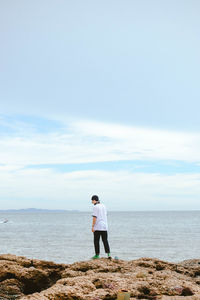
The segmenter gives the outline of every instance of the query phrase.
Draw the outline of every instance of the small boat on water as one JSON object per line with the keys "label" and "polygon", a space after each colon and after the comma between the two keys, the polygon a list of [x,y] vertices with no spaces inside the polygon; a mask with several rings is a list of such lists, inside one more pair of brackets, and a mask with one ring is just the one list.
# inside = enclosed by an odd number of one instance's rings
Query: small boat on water
{"label": "small boat on water", "polygon": [[9,222],[8,219],[7,219],[0,221],[0,223],[5,223]]}

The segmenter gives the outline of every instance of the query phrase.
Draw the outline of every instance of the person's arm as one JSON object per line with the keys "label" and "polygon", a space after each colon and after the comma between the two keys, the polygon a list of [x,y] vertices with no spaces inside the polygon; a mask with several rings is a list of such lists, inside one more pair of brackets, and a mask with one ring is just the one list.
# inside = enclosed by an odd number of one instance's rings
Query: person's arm
{"label": "person's arm", "polygon": [[93,216],[92,228],[92,232],[94,232],[94,226],[96,222],[96,218],[97,217]]}

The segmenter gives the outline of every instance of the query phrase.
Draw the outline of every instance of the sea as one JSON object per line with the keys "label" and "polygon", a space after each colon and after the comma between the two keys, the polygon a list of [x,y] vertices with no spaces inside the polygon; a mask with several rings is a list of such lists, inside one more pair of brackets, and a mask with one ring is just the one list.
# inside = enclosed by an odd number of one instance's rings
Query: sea
{"label": "sea", "polygon": [[[178,262],[189,259],[200,259],[200,211],[159,211],[131,212],[108,212],[108,238],[110,245],[112,257],[117,257],[124,260],[132,260],[144,257],[156,258],[171,262]],[[90,212],[0,212],[0,254],[13,254],[30,258],[52,261],[59,263],[71,263],[90,259],[94,255],[93,240],[93,234],[91,230],[92,217]],[[104,249],[101,242],[101,257],[105,257]]]}

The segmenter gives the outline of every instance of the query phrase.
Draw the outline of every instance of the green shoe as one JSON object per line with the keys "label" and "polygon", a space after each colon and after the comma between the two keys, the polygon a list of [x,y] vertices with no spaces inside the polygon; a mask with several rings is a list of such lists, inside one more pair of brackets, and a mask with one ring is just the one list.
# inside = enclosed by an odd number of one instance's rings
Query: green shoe
{"label": "green shoe", "polygon": [[111,254],[109,252],[107,255],[108,259],[112,259]]}
{"label": "green shoe", "polygon": [[100,258],[99,255],[96,255],[91,258],[93,259],[99,259]]}

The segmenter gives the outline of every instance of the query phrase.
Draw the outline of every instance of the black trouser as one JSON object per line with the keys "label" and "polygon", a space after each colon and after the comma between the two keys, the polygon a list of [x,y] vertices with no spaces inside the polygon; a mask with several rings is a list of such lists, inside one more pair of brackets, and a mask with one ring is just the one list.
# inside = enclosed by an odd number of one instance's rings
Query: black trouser
{"label": "black trouser", "polygon": [[106,253],[110,253],[109,243],[108,242],[107,238],[108,236],[107,231],[100,231],[96,230],[98,231],[94,231],[94,243],[95,251],[96,255],[99,255],[100,253],[100,244],[99,246],[100,236],[101,236],[104,246],[105,251]]}

